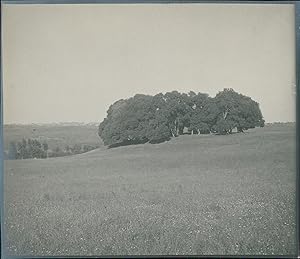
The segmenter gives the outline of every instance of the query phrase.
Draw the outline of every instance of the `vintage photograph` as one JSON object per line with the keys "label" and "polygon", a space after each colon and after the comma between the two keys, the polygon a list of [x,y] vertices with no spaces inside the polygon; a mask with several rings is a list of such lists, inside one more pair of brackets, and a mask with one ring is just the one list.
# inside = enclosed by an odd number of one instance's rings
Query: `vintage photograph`
{"label": "vintage photograph", "polygon": [[3,241],[2,256],[163,256],[169,255],[262,256],[295,256],[297,252],[296,223],[296,122],[295,21],[295,4],[184,3],[70,4],[11,4],[6,2],[2,4],[2,19],[3,169]]}

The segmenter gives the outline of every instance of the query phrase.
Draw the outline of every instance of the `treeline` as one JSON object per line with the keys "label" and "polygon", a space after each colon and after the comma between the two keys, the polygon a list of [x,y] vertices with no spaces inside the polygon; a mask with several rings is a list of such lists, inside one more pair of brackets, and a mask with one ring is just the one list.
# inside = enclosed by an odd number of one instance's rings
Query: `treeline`
{"label": "treeline", "polygon": [[72,155],[87,152],[99,147],[99,145],[75,144],[72,146],[66,145],[63,149],[57,146],[57,147],[53,149],[49,149],[49,144],[45,141],[41,143],[38,139],[24,139],[23,137],[22,141],[16,142],[12,141],[9,145],[9,151],[4,153],[5,159],[20,159],[39,158],[58,157]]}
{"label": "treeline", "polygon": [[190,134],[204,134],[215,133],[224,135],[232,133],[234,127],[239,132],[258,126],[263,127],[264,123],[263,117],[258,103],[254,101],[249,97],[243,95],[236,92],[232,89],[224,89],[213,98],[204,93],[196,93],[191,91],[187,94],[174,91],[164,94],[160,93],[154,96],[138,94],[131,98],[125,100],[121,99],[110,106],[107,112],[107,117],[100,123],[98,133],[106,146],[113,147],[122,145],[151,142],[152,143],[159,143],[185,133]]}

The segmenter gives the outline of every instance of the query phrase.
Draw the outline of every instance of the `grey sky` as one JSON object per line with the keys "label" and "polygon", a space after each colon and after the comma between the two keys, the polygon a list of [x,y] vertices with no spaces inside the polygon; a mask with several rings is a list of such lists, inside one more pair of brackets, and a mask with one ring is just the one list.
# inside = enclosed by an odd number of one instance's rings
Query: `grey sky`
{"label": "grey sky", "polygon": [[225,87],[230,87],[239,92],[249,96],[259,102],[264,116],[267,122],[280,121],[295,121],[295,97],[294,93],[295,73],[294,5],[199,4],[111,5],[3,5],[3,59],[4,123],[17,123],[75,121],[102,121],[110,104],[119,99],[130,97],[137,93],[152,94],[174,90],[185,92],[192,91],[208,93],[212,96]]}

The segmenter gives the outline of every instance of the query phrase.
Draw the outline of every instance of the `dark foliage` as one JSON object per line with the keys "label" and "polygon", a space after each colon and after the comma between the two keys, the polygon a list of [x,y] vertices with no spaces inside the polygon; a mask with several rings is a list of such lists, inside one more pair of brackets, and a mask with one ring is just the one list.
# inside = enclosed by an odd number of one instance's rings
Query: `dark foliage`
{"label": "dark foliage", "polygon": [[22,141],[18,142],[17,143],[13,142],[10,143],[10,147],[8,153],[8,159],[18,159],[37,158],[46,158],[47,156],[48,145],[45,145],[45,143],[41,144],[37,139],[23,139]]}
{"label": "dark foliage", "polygon": [[264,121],[258,103],[254,101],[249,97],[243,95],[236,92],[232,89],[225,89],[213,98],[209,97],[207,94],[190,92],[187,94],[174,91],[163,94],[161,93],[153,96],[138,94],[131,98],[124,100],[120,100],[111,105],[107,112],[107,117],[100,123],[98,133],[106,146],[113,147],[143,143],[161,143],[179,135],[186,134],[184,131],[186,128],[189,134],[208,134],[212,133],[225,134],[230,134],[235,127],[239,132],[258,126],[264,127]]}
{"label": "dark foliage", "polygon": [[99,145],[85,145],[87,144],[82,145],[76,144],[71,147],[67,145],[64,150],[59,147],[54,148],[54,150],[50,150],[47,143],[44,140],[43,144],[36,139],[32,139],[24,139],[16,143],[11,141],[8,152],[4,153],[5,155],[5,159],[18,159],[39,158],[58,157],[71,155],[78,154],[90,151],[99,147]]}

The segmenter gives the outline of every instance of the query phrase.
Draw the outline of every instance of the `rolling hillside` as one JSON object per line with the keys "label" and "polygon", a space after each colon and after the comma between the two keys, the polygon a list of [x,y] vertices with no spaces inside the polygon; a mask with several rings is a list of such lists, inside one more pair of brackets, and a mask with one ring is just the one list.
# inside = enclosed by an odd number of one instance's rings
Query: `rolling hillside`
{"label": "rolling hillside", "polygon": [[247,255],[290,255],[296,253],[295,224],[295,178],[295,127],[291,125],[273,125],[262,128],[257,128],[244,133],[225,136],[181,136],[168,142],[154,145],[148,144],[121,147],[113,149],[102,148],[83,154],[67,157],[46,159],[5,161],[5,230],[7,234],[6,246],[8,254],[13,255],[185,255]]}

